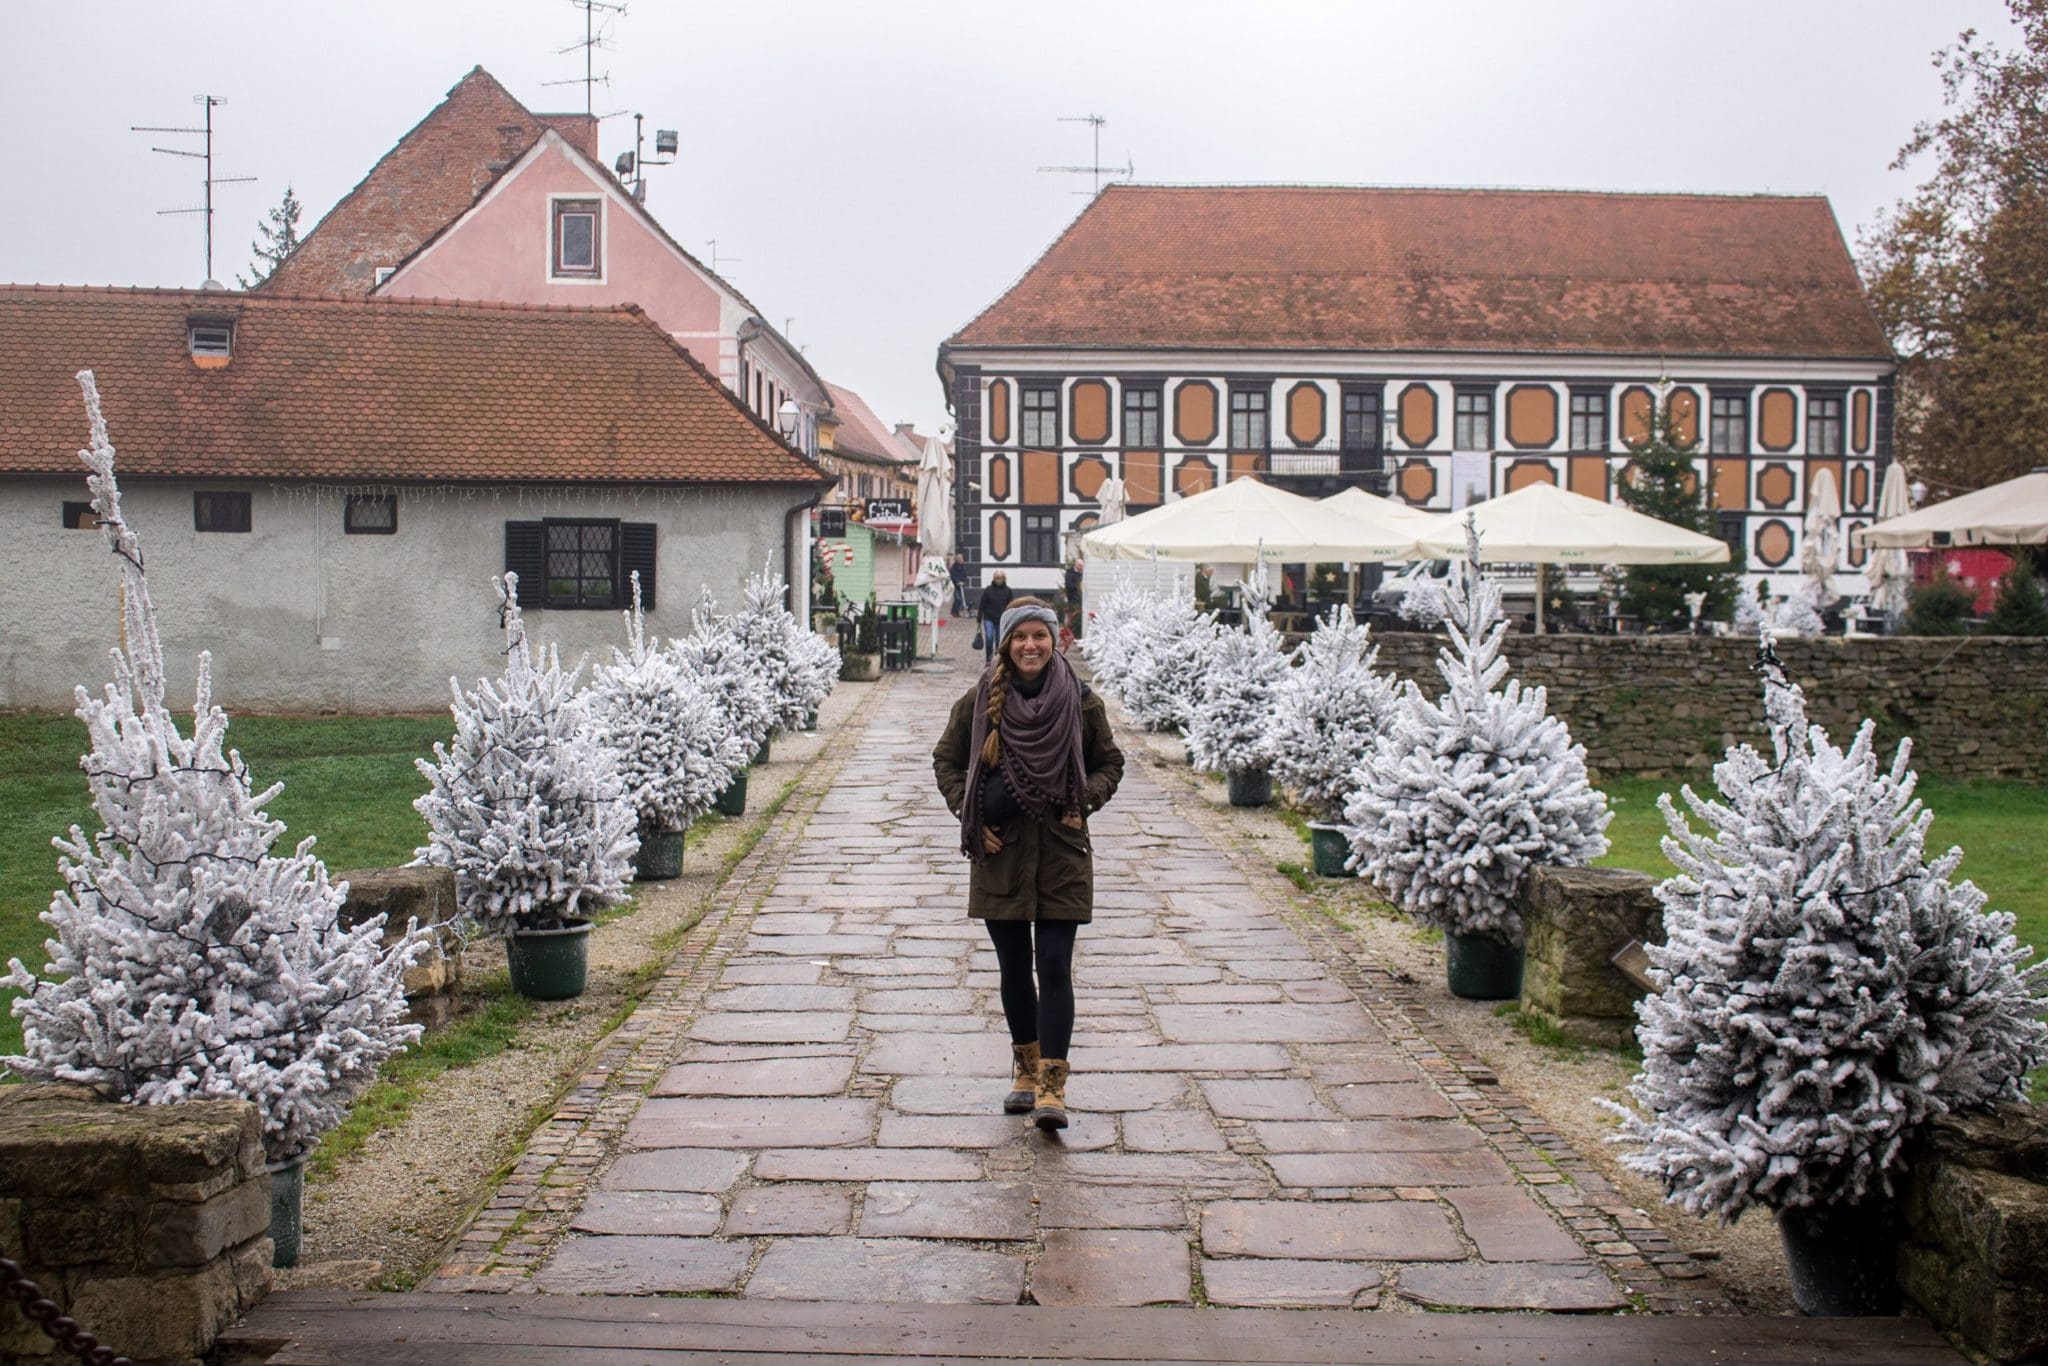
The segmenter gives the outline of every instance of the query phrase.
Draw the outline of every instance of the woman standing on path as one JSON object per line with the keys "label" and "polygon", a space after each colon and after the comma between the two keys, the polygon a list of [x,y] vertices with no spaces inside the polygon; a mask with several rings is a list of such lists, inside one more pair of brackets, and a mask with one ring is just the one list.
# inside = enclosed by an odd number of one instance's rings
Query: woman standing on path
{"label": "woman standing on path", "polygon": [[1057,614],[1038,598],[1016,598],[999,619],[995,660],[954,706],[932,757],[938,786],[961,825],[962,850],[971,861],[968,914],[984,921],[999,962],[1001,999],[1013,1046],[1013,1088],[1003,1101],[1005,1113],[1029,1113],[1042,1129],[1066,1128],[1065,1087],[1074,1017],[1072,958],[1078,927],[1092,919],[1092,856],[1086,819],[1113,796],[1125,769],[1102,700],[1081,684],[1067,659],[1056,651]]}
{"label": "woman standing on path", "polygon": [[1006,574],[998,569],[994,574],[989,585],[984,587],[978,604],[978,618],[980,622],[985,661],[993,661],[1002,617],[1015,599],[1014,591],[1007,585]]}

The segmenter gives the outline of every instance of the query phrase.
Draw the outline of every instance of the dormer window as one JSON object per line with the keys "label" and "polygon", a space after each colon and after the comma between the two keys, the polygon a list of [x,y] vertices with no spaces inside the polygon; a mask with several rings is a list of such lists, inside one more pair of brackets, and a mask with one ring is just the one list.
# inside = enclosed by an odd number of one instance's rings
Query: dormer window
{"label": "dormer window", "polygon": [[595,279],[601,277],[600,202],[595,199],[558,199],[552,201],[551,274],[558,278]]}
{"label": "dormer window", "polygon": [[188,324],[188,345],[191,356],[197,361],[224,364],[232,355],[233,326],[228,322],[192,320]]}

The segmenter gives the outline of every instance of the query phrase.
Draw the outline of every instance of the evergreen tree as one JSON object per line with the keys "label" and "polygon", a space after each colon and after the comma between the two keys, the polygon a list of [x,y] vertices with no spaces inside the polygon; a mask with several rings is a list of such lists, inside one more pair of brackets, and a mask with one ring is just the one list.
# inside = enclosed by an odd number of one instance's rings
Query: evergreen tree
{"label": "evergreen tree", "polygon": [[684,673],[674,655],[646,637],[637,572],[632,575],[632,608],[626,615],[627,649],[612,648],[612,662],[597,668],[587,700],[597,737],[610,751],[626,786],[641,831],[685,830],[709,807],[753,756],[731,734],[713,700]]}
{"label": "evergreen tree", "polygon": [[1945,562],[1937,561],[1934,574],[1927,583],[1916,585],[1910,595],[1900,628],[1902,634],[1914,636],[1959,636],[1968,634],[1970,618],[1974,611],[1974,594],[1948,574]]}
{"label": "evergreen tree", "polygon": [[2001,577],[1991,613],[1982,627],[1983,634],[2001,636],[2048,636],[2048,608],[2035,575],[2033,556],[2026,548],[2016,546],[2008,571]]}
{"label": "evergreen tree", "polygon": [[434,746],[434,760],[415,761],[430,789],[413,803],[429,826],[429,844],[417,850],[419,861],[455,870],[458,906],[466,918],[493,933],[559,928],[571,919],[616,903],[625,893],[637,844],[637,815],[612,753],[598,739],[577,685],[583,665],[564,671],[554,646],[537,652],[527,637],[516,598],[517,576],[508,572],[495,582],[506,639],[504,674],[466,691],[451,677],[455,734],[450,744]]}
{"label": "evergreen tree", "polygon": [[672,642],[673,653],[684,674],[717,705],[724,730],[742,746],[748,762],[771,735],[780,704],[768,683],[755,669],[753,658],[733,618],[717,614],[707,588],[692,613],[692,632]]}
{"label": "evergreen tree", "polygon": [[1398,714],[1401,697],[1391,678],[1375,670],[1378,648],[1371,640],[1369,628],[1356,622],[1348,605],[1340,604],[1316,623],[1314,632],[1296,652],[1296,665],[1274,689],[1270,729],[1274,776],[1319,820],[1337,820],[1352,791],[1352,773]]}
{"label": "evergreen tree", "polygon": [[1215,614],[1198,609],[1192,602],[1171,595],[1154,599],[1152,607],[1133,625],[1123,692],[1124,705],[1134,721],[1154,732],[1188,727],[1200,700],[1207,672],[1215,660],[1219,636]]}
{"label": "evergreen tree", "polygon": [[81,686],[75,696],[92,745],[82,762],[102,829],[90,838],[77,826],[56,843],[64,886],[41,917],[53,932],[40,978],[15,959],[0,984],[27,992],[12,1008],[23,1025],[23,1054],[0,1061],[24,1078],[85,1083],[119,1100],[150,1104],[194,1098],[251,1100],[262,1113],[265,1151],[274,1162],[297,1158],[340,1119],[383,1061],[419,1037],[419,1027],[406,1023],[403,973],[425,945],[416,928],[385,949],[381,915],[345,929],[338,921],[347,885],[331,883],[309,837],[284,856],[272,851],[286,828],[265,811],[282,784],[257,792],[238,752],[226,747],[227,716],[210,698],[210,657],[199,654],[193,730],[184,736],[167,707],[163,650],[137,537],[123,517],[110,445],[92,373],[79,372],[91,426],[89,487],[103,537],[121,565],[126,644],[113,652],[115,680],[95,699]]}
{"label": "evergreen tree", "polygon": [[253,260],[250,274],[238,274],[238,284],[245,290],[259,287],[295,251],[300,242],[297,226],[304,207],[296,198],[292,187],[288,185],[279,204],[268,212],[265,219],[259,223],[259,237],[251,245]]}
{"label": "evergreen tree", "polygon": [[1670,1200],[1693,1212],[1733,1219],[1751,1204],[1780,1208],[1850,1204],[1890,1187],[1888,1173],[1916,1127],[1950,1109],[2025,1099],[2025,1073],[2048,1060],[2042,969],[2014,936],[2012,915],[1983,912],[1986,896],[1970,882],[1951,882],[1963,851],[1925,858],[1931,813],[1917,800],[1906,741],[1887,770],[1880,769],[1868,719],[1845,752],[1807,720],[1804,699],[1766,645],[1760,660],[1772,754],[1732,747],[1714,772],[1719,802],[1681,790],[1697,832],[1666,795],[1659,803],[1671,832],[1662,848],[1680,872],[1658,886],[1667,941],[1648,950],[1657,991],[1638,1006],[1644,1065],[1630,1089],[1643,1114],[1623,1111],[1626,1165],[1661,1182]]}
{"label": "evergreen tree", "polygon": [[[1665,381],[1652,407],[1650,431],[1644,440],[1629,443],[1631,458],[1616,488],[1621,502],[1634,511],[1703,535],[1717,536],[1713,515],[1706,503],[1705,488],[1693,463],[1699,447],[1698,432],[1683,440],[1672,404],[1671,385]],[[1706,594],[1700,620],[1730,620],[1741,585],[1741,566],[1733,562],[1725,564],[1699,563],[1626,566],[1623,574],[1622,611],[1660,628],[1682,628],[1691,620],[1684,596],[1694,591]]]}
{"label": "evergreen tree", "polygon": [[1449,690],[1434,703],[1409,681],[1395,722],[1358,766],[1345,812],[1355,867],[1403,911],[1448,933],[1486,936],[1513,945],[1523,940],[1519,893],[1530,868],[1540,865],[1580,866],[1607,852],[1606,828],[1611,818],[1604,797],[1588,780],[1582,746],[1573,742],[1564,723],[1548,714],[1544,688],[1524,689],[1499,653],[1506,630],[1498,587],[1480,572],[1478,538],[1469,521],[1466,571],[1444,581],[1450,646],[1440,652],[1438,666]]}
{"label": "evergreen tree", "polygon": [[1267,615],[1264,597],[1251,593],[1243,609],[1243,627],[1218,633],[1201,681],[1201,691],[1186,724],[1187,745],[1196,762],[1204,768],[1231,774],[1268,771],[1272,761],[1271,727],[1274,693],[1289,672],[1286,651]]}
{"label": "evergreen tree", "polygon": [[829,694],[840,668],[837,652],[826,646],[822,655],[810,644],[818,639],[798,622],[785,605],[787,589],[781,575],[766,567],[745,583],[743,608],[732,617],[732,629],[753,662],[756,674],[773,698],[773,733],[797,729]]}

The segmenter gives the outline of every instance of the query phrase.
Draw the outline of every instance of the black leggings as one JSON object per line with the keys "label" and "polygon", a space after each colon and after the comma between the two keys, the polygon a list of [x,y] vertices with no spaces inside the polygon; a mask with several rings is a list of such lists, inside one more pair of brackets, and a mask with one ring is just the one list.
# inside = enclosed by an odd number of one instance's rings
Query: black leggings
{"label": "black leggings", "polygon": [[[985,924],[1000,967],[1000,995],[1013,1044],[1039,1042],[1043,1058],[1066,1059],[1076,1018],[1071,965],[1080,922],[1047,920],[1027,921],[986,920]],[[1035,956],[1036,986],[1033,975]]]}

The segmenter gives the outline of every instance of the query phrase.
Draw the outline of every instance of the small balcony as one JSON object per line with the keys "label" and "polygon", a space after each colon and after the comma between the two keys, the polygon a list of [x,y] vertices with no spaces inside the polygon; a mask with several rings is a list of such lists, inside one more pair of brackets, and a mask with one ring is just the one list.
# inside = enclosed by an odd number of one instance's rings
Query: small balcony
{"label": "small balcony", "polygon": [[1260,458],[1260,471],[1272,484],[1304,496],[1322,498],[1355,486],[1384,497],[1391,486],[1391,473],[1383,451],[1376,449],[1272,451]]}

